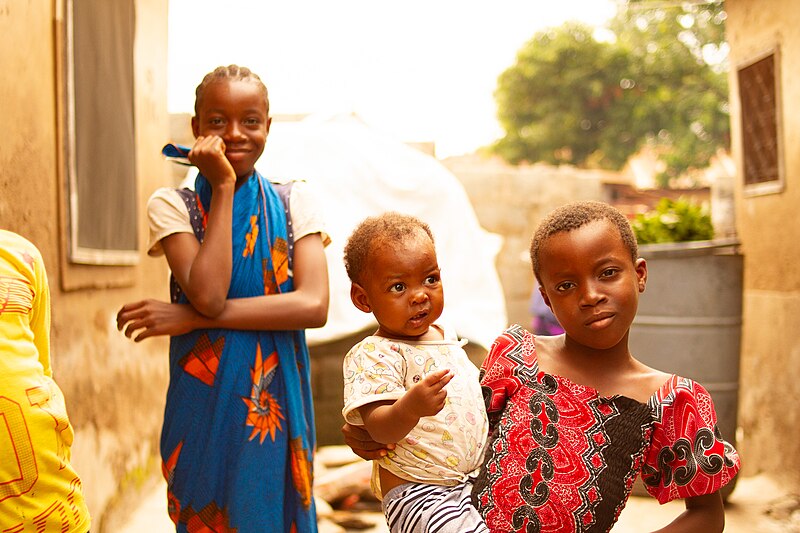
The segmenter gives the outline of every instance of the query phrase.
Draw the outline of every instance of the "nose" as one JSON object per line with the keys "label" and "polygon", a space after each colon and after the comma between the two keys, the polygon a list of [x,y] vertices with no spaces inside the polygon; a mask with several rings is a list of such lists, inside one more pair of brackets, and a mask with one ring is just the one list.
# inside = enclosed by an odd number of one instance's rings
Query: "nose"
{"label": "nose", "polygon": [[411,303],[415,305],[423,303],[429,299],[427,291],[421,288],[413,291],[411,298]]}
{"label": "nose", "polygon": [[585,284],[581,293],[581,305],[585,307],[592,307],[606,300],[606,297],[598,283],[590,283]]}
{"label": "nose", "polygon": [[240,139],[244,137],[242,126],[238,121],[232,120],[229,123],[225,133],[228,139],[236,140]]}

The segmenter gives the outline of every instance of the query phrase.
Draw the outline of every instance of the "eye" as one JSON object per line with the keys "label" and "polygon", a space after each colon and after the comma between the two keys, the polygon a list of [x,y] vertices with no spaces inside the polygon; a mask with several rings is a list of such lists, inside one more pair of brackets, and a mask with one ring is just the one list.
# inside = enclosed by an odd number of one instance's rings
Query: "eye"
{"label": "eye", "polygon": [[208,120],[208,124],[213,127],[219,127],[223,125],[225,121],[220,117],[213,117]]}
{"label": "eye", "polygon": [[574,283],[570,281],[566,281],[556,285],[556,290],[560,292],[563,292],[575,287]]}
{"label": "eye", "polygon": [[389,288],[389,292],[393,292],[398,293],[402,292],[405,288],[405,285],[402,283],[395,283]]}
{"label": "eye", "polygon": [[243,120],[243,124],[246,126],[257,126],[261,124],[261,120],[257,117],[250,117]]}
{"label": "eye", "polygon": [[612,277],[618,273],[620,269],[614,268],[605,268],[601,273],[601,278],[607,278]]}
{"label": "eye", "polygon": [[433,274],[428,276],[425,280],[425,284],[428,285],[436,285],[440,282],[440,278],[438,274]]}

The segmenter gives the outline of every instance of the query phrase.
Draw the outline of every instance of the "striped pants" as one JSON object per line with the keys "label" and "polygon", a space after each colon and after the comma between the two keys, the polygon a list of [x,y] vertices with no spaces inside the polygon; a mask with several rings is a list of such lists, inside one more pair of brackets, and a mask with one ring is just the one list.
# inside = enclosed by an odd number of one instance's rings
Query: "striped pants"
{"label": "striped pants", "polygon": [[384,495],[382,506],[391,533],[488,533],[489,531],[482,518],[471,502],[472,482],[467,482],[454,486],[445,486],[411,483],[399,485]]}

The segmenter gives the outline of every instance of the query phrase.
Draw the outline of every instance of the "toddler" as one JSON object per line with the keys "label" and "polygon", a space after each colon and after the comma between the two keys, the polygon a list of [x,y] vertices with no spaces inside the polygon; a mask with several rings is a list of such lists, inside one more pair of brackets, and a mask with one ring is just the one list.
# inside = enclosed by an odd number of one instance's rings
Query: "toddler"
{"label": "toddler", "polygon": [[359,310],[373,314],[379,325],[377,331],[354,346],[345,357],[343,366],[345,387],[343,416],[350,425],[363,425],[375,441],[385,444],[396,443],[396,447],[377,460],[373,488],[383,501],[383,507],[391,532],[430,531],[459,533],[489,531],[470,502],[471,479],[480,465],[487,434],[487,422],[476,368],[469,360],[460,342],[437,322],[443,310],[443,292],[432,233],[426,224],[413,217],[396,213],[388,213],[362,221],[352,234],[344,250],[345,266],[351,282],[351,300]]}

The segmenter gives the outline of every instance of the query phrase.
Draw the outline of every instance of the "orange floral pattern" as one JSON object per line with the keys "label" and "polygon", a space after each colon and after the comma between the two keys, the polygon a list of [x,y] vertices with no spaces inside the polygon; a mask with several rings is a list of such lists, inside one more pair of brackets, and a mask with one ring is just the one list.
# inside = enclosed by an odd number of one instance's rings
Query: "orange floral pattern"
{"label": "orange floral pattern", "polygon": [[254,427],[248,440],[252,440],[260,434],[259,443],[263,443],[268,433],[274,443],[276,429],[282,431],[281,422],[284,418],[279,404],[267,389],[274,377],[278,366],[278,354],[274,351],[266,360],[262,360],[261,346],[257,344],[257,352],[254,367],[251,371],[252,383],[251,396],[242,398],[248,409],[246,420],[246,425]]}
{"label": "orange floral pattern", "polygon": [[301,496],[301,501],[304,508],[310,509],[312,493],[312,467],[308,457],[309,455],[308,451],[303,445],[302,438],[298,437],[290,441],[292,475],[295,488]]}
{"label": "orange floral pattern", "polygon": [[213,386],[219,364],[220,357],[224,347],[225,340],[222,336],[212,343],[208,335],[204,332],[197,340],[192,349],[178,362],[184,371],[198,379],[209,386]]}
{"label": "orange floral pattern", "polygon": [[253,214],[250,218],[250,224],[251,230],[246,235],[246,243],[242,253],[242,257],[247,257],[253,255],[254,248],[257,241],[259,231],[258,224],[258,216]]}

